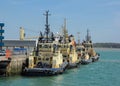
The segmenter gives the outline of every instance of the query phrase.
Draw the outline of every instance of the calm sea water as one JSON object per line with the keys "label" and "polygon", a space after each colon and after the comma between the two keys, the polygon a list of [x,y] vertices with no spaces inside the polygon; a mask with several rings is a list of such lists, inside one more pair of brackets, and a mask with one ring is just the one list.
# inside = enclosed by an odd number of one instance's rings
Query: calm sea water
{"label": "calm sea water", "polygon": [[0,77],[0,86],[120,86],[120,49],[97,49],[95,50],[101,54],[101,57],[99,61],[94,63],[92,63],[88,65],[82,65],[80,66],[82,67],[69,70],[63,74],[61,75],[49,77],[24,77],[20,76],[6,77]]}

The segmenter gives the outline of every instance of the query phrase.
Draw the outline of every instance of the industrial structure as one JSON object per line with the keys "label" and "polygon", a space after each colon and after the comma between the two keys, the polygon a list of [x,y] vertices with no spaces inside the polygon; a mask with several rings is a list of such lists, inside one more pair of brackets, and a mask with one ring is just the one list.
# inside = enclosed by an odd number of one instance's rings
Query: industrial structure
{"label": "industrial structure", "polygon": [[0,50],[2,51],[3,50],[10,49],[11,50],[17,47],[18,48],[26,48],[28,50],[32,49],[33,50],[36,45],[36,40],[25,40],[25,32],[23,27],[20,27],[20,40],[3,40],[4,38],[3,33],[5,32],[3,28],[4,27],[4,23],[0,23]]}
{"label": "industrial structure", "polygon": [[3,26],[4,28],[4,23],[0,23],[0,50],[2,50],[2,46],[4,46],[3,39],[4,39],[3,32],[4,34]]}
{"label": "industrial structure", "polygon": [[36,41],[34,40],[3,40],[4,43],[4,47],[2,48],[7,49],[12,49],[17,47],[21,48],[25,48],[29,49],[33,48],[32,49],[36,46]]}

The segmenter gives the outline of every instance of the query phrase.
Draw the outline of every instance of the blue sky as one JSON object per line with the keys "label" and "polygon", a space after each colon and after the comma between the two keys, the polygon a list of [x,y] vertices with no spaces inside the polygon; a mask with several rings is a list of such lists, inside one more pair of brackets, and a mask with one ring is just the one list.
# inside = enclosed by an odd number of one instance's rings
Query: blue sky
{"label": "blue sky", "polygon": [[6,40],[7,39],[19,39],[19,29],[20,27],[24,27],[25,31],[27,37],[37,36],[39,35],[39,31],[44,31],[45,25],[44,27],[45,21],[45,17],[43,16],[43,12],[44,14],[46,10],[49,10],[51,15],[49,18],[49,22],[51,31],[55,32],[59,32],[63,23],[65,17],[67,20],[67,28],[69,32],[69,34],[74,34],[77,40],[77,32],[80,32],[80,35],[81,41],[85,38],[87,27],[90,31],[90,33],[92,37],[93,42],[120,42],[119,33],[120,35],[120,0],[0,0],[0,22],[4,22],[5,24],[5,28],[4,26],[5,31],[4,35]]}

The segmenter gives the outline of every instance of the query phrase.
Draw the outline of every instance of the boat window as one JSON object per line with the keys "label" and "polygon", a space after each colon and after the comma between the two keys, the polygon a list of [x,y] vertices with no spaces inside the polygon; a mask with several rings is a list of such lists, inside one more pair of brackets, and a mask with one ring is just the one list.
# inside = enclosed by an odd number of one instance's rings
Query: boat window
{"label": "boat window", "polygon": [[70,45],[70,51],[72,51],[72,45]]}
{"label": "boat window", "polygon": [[68,57],[66,55],[62,55],[64,57]]}
{"label": "boat window", "polygon": [[93,48],[92,44],[91,47],[92,48]]}
{"label": "boat window", "polygon": [[54,59],[52,58],[54,57],[50,57],[50,60]]}
{"label": "boat window", "polygon": [[91,39],[90,42],[91,43],[92,43]]}
{"label": "boat window", "polygon": [[50,58],[46,58],[46,61],[50,60],[48,59]]}
{"label": "boat window", "polygon": [[38,58],[38,60],[41,60],[41,58]]}
{"label": "boat window", "polygon": [[84,51],[85,51],[84,47],[83,50]]}
{"label": "boat window", "polygon": [[39,45],[40,48],[42,48],[42,45]]}
{"label": "boat window", "polygon": [[58,47],[61,47],[61,45],[58,45]]}
{"label": "boat window", "polygon": [[49,46],[47,45],[43,45],[43,48],[49,48]]}
{"label": "boat window", "polygon": [[81,51],[80,47],[79,49],[78,47],[77,51]]}

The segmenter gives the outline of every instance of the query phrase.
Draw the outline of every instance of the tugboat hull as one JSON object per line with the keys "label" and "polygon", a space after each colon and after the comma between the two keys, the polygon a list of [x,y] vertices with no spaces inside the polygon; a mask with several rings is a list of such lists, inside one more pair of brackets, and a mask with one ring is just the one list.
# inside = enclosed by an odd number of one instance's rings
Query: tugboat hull
{"label": "tugboat hull", "polygon": [[69,69],[76,68],[80,66],[80,62],[78,63],[69,63],[67,67],[67,69]]}
{"label": "tugboat hull", "polygon": [[64,70],[63,68],[35,68],[29,69],[31,68],[27,68],[23,70],[22,75],[27,76],[51,76],[61,74],[65,71]]}
{"label": "tugboat hull", "polygon": [[0,76],[6,76],[7,67],[11,61],[12,60],[2,60],[4,61],[0,61]]}
{"label": "tugboat hull", "polygon": [[0,61],[0,68],[6,68],[10,62],[10,60],[3,60],[5,61]]}
{"label": "tugboat hull", "polygon": [[99,56],[94,56],[96,57],[91,57],[90,59],[86,60],[82,59],[81,62],[81,64],[85,65],[86,64],[90,64],[88,63],[94,62],[99,60]]}
{"label": "tugboat hull", "polygon": [[99,56],[96,56],[92,58],[92,62],[98,61],[99,60]]}
{"label": "tugboat hull", "polygon": [[83,65],[84,65],[88,64],[92,62],[92,59],[84,60],[83,58],[81,61],[82,66]]}

